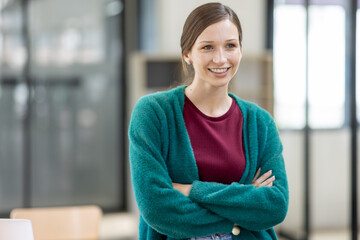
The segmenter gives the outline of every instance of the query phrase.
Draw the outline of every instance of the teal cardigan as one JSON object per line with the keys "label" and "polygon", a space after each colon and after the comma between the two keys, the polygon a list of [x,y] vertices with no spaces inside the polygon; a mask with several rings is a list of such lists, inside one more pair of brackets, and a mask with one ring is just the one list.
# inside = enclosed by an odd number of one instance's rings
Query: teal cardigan
{"label": "teal cardigan", "polygon": [[[139,239],[157,240],[166,238],[171,239],[181,239],[218,233],[231,232],[234,224],[240,225],[241,233],[233,239],[245,240],[260,239],[277,239],[273,227],[283,221],[287,213],[288,205],[288,186],[282,151],[282,146],[276,126],[272,118],[267,112],[256,105],[240,99],[232,94],[228,94],[235,99],[242,112],[244,118],[243,127],[243,138],[246,161],[246,168],[240,181],[229,185],[213,182],[207,182],[199,181],[198,171],[189,138],[183,118],[184,96],[185,85],[165,92],[160,92],[142,97],[137,103],[133,110],[129,127],[130,163],[132,183],[140,214]],[[256,172],[260,167],[262,174],[271,169],[276,179],[272,187],[254,187],[251,182]],[[192,185],[189,197],[172,188],[172,182]]]}

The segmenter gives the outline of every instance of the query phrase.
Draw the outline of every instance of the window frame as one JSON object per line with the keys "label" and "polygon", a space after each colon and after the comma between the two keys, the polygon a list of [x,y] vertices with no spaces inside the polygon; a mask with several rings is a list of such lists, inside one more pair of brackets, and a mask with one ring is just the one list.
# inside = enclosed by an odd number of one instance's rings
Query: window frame
{"label": "window frame", "polygon": [[[345,38],[345,65],[344,80],[345,78],[344,87],[344,118],[343,122],[340,126],[336,127],[309,127],[313,130],[322,131],[336,131],[340,129],[348,128],[350,125],[350,98],[349,94],[350,90],[349,77],[348,56],[349,52],[357,50],[355,49],[349,49],[349,44],[347,38]],[[275,0],[270,0],[268,4],[267,15],[267,24],[268,28],[266,45],[268,50],[273,51],[274,49],[274,19],[274,15],[275,9],[277,5]],[[309,6],[317,5],[324,6],[328,6],[335,5],[343,7],[345,11],[345,36],[348,35],[349,28],[348,30],[349,20],[347,6],[347,1],[343,0],[309,0]],[[280,5],[298,5],[305,6],[305,0],[282,0]],[[299,131],[303,130],[305,126],[299,128],[295,127],[280,127],[281,130],[287,131],[292,130]],[[358,118],[358,127],[360,124],[360,107],[359,105],[360,101],[358,98],[357,102]],[[360,71],[358,71],[357,84],[358,91],[359,93],[360,77]],[[360,36],[360,24],[357,27],[358,36]],[[358,54],[358,61],[358,65],[360,65],[360,54]],[[360,48],[360,39],[358,39],[357,42]],[[358,15],[360,18],[360,12],[358,6]],[[357,0],[359,7],[360,3],[360,0]],[[274,75],[274,84],[276,80]],[[307,39],[310,36],[306,36]],[[360,19],[357,21],[360,22]]]}

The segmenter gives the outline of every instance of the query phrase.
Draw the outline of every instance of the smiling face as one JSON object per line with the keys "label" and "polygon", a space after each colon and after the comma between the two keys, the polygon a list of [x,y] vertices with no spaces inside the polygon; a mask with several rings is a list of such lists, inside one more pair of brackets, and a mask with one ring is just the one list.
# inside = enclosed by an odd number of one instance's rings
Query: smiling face
{"label": "smiling face", "polygon": [[209,87],[216,87],[227,86],[230,81],[235,74],[238,68],[242,55],[241,44],[240,46],[238,29],[230,20],[226,19],[208,26],[198,37],[195,42],[190,51],[184,54],[184,60],[191,63],[194,69],[194,78],[193,83],[200,84],[204,84]]}

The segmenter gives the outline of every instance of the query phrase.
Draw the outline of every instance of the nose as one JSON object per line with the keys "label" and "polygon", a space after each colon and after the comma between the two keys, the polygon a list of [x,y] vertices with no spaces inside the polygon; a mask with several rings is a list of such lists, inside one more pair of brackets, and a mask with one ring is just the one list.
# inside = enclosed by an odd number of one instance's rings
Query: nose
{"label": "nose", "polygon": [[225,63],[227,60],[226,56],[223,49],[221,48],[219,49],[214,53],[213,62],[219,64]]}

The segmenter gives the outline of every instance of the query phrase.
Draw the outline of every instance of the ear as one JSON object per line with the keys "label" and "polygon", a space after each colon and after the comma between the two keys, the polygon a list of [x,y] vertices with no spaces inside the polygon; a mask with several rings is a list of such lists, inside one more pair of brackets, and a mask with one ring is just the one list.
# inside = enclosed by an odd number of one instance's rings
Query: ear
{"label": "ear", "polygon": [[240,61],[242,59],[243,53],[243,48],[241,44],[240,49]]}
{"label": "ear", "polygon": [[189,65],[191,64],[191,52],[190,51],[186,51],[183,56],[185,62]]}

